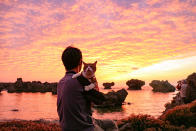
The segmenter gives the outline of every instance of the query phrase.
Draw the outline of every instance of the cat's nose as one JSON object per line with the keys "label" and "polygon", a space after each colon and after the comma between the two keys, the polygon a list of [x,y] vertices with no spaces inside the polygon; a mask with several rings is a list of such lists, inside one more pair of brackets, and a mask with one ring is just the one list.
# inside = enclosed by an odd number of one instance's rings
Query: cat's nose
{"label": "cat's nose", "polygon": [[87,72],[91,72],[91,70],[88,66],[87,71]]}

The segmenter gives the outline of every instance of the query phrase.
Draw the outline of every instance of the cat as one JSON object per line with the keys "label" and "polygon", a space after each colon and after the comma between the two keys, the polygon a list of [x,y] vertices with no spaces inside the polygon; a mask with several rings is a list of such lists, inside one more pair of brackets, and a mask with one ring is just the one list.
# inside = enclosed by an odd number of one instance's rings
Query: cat
{"label": "cat", "polygon": [[[80,84],[82,84],[84,86],[84,90],[87,91],[91,90],[92,89],[96,89],[98,92],[98,84],[95,76],[96,68],[97,61],[93,62],[95,63],[87,63],[83,62],[84,68],[83,66],[83,71],[80,73],[75,74],[71,77],[73,78],[77,78],[79,80]],[[87,78],[88,80],[88,81],[86,80]]]}
{"label": "cat", "polygon": [[73,75],[72,77],[73,79],[77,79],[79,82],[84,88],[84,93],[83,93],[88,100],[93,102],[95,104],[99,104],[103,103],[104,100],[105,102],[105,97],[103,93],[101,92],[99,92],[98,83],[95,76],[96,68],[97,61],[93,62],[95,63],[87,63],[83,62],[84,68],[83,66],[83,71]]}

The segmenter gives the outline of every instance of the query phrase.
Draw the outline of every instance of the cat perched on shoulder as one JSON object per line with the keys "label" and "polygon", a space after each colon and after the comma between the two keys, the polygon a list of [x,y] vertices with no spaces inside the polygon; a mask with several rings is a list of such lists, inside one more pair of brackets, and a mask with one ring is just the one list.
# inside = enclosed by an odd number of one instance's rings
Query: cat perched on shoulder
{"label": "cat perched on shoulder", "polygon": [[83,93],[86,97],[89,100],[96,104],[101,104],[105,99],[104,94],[100,92],[99,93],[98,83],[95,76],[96,68],[97,61],[93,63],[87,63],[83,62],[84,68],[83,66],[83,71],[73,75],[72,78],[74,79],[76,78],[83,87],[84,89],[84,93]]}

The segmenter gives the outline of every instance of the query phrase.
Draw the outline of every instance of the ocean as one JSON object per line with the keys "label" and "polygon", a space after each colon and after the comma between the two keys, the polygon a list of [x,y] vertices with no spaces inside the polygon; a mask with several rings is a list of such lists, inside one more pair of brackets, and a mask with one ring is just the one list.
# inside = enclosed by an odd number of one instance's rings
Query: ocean
{"label": "ocean", "polygon": [[[51,92],[45,93],[7,93],[7,91],[2,91],[0,94],[0,121],[17,119],[18,120],[37,120],[42,119],[51,121],[55,121],[58,120],[56,101],[57,99],[57,95],[52,95],[52,93]],[[99,119],[111,119],[116,120],[120,119],[125,118],[134,113],[135,114],[146,114],[151,115],[155,117],[159,117],[164,110],[165,108],[164,106],[168,101],[169,103],[178,91],[173,92],[169,93],[161,93],[157,92],[155,93],[153,92],[151,87],[147,86],[143,86],[141,90],[126,90],[128,91],[128,95],[126,98],[125,103],[131,103],[122,105],[122,107],[107,109],[93,109],[93,117]],[[112,90],[107,90],[101,89],[99,90],[105,93]],[[115,91],[120,89],[122,88],[113,88]]]}

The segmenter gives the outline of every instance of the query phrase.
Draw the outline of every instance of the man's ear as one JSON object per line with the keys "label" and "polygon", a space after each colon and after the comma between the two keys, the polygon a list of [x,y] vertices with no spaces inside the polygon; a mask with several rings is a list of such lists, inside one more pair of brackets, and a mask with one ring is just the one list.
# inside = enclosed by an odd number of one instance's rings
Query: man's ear
{"label": "man's ear", "polygon": [[81,66],[83,62],[81,58],[80,63]]}

